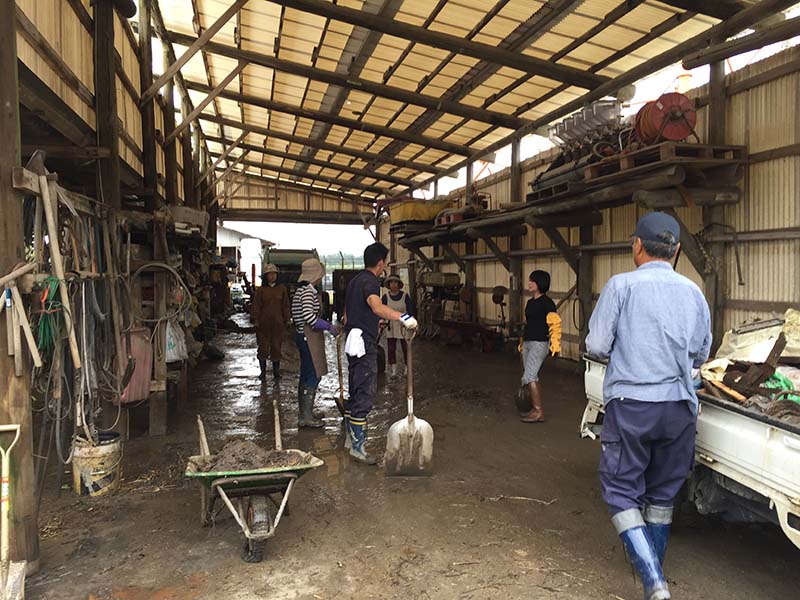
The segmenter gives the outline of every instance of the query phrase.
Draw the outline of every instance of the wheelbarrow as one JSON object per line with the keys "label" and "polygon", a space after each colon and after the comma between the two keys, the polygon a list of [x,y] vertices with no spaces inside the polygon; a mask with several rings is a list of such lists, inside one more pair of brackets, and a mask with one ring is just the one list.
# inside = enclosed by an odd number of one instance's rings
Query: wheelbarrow
{"label": "wheelbarrow", "polygon": [[[245,535],[242,557],[245,562],[256,563],[263,559],[266,541],[273,536],[284,514],[288,514],[288,501],[297,479],[305,473],[324,464],[322,460],[309,453],[294,449],[282,450],[277,407],[275,405],[276,431],[276,449],[298,457],[301,464],[291,466],[223,472],[206,472],[202,470],[204,464],[215,456],[210,453],[202,419],[197,416],[201,454],[189,458],[185,476],[199,480],[201,493],[201,524],[206,527],[213,523],[217,514],[226,506]],[[215,512],[215,504],[219,498],[223,504]]]}

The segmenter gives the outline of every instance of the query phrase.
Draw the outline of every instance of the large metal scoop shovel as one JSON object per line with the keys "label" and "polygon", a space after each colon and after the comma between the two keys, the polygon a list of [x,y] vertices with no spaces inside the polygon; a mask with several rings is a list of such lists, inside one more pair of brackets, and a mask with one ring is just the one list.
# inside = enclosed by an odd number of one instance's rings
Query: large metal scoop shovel
{"label": "large metal scoop shovel", "polygon": [[392,425],[388,431],[385,458],[385,468],[388,476],[427,476],[432,474],[433,458],[433,444],[434,434],[430,423],[414,416],[412,353],[412,343],[414,335],[413,332],[407,342],[408,347],[407,356],[407,388],[408,416]]}

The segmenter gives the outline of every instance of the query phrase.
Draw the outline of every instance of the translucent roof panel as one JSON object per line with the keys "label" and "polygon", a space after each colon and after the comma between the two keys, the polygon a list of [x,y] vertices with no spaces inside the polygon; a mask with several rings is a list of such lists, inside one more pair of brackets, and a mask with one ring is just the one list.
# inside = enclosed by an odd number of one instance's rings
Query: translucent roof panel
{"label": "translucent roof panel", "polygon": [[[689,13],[656,0],[628,4],[627,0],[591,0],[570,3],[571,10],[556,12],[539,0],[404,0],[392,4],[367,0],[339,0],[330,8],[347,7],[418,28],[407,39],[393,29],[385,33],[366,29],[342,15],[330,18],[263,0],[249,0],[181,69],[181,77],[190,85],[189,98],[195,107],[242,61],[249,63],[203,111],[200,120],[203,135],[232,141],[242,132],[233,123],[250,132],[245,143],[287,156],[251,152],[247,159],[266,166],[252,170],[268,178],[285,178],[280,169],[301,172],[289,178],[311,186],[317,176],[329,179],[318,185],[373,196],[383,190],[394,195],[398,184],[381,177],[415,181],[427,178],[438,169],[460,164],[466,152],[477,152],[508,137],[514,126],[545,124],[552,113],[586,93],[585,73],[597,74],[598,82],[617,77],[709,29],[719,20],[696,12]],[[157,0],[167,31],[194,38],[212,26],[230,6],[232,0]],[[520,68],[495,62],[495,57],[466,55],[466,40],[542,62]],[[459,53],[425,37],[425,30],[458,38]],[[211,153],[224,152],[224,144],[208,142]],[[177,57],[188,51],[188,45],[173,45]],[[301,157],[313,157],[316,164],[304,162]]]}

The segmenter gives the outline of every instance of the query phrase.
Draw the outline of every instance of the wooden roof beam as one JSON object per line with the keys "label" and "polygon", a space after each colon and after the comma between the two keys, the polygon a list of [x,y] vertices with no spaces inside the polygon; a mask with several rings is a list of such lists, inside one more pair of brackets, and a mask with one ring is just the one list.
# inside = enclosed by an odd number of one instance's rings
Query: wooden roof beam
{"label": "wooden roof beam", "polygon": [[325,142],[310,139],[306,137],[297,136],[259,126],[239,122],[232,119],[222,118],[207,114],[201,114],[199,118],[206,121],[229,126],[240,130],[259,134],[277,139],[282,139],[289,142],[313,147],[333,153],[343,153],[370,162],[378,164],[391,164],[401,168],[406,168],[422,172],[438,174],[443,173],[443,169],[431,166],[430,164],[411,161],[388,155],[368,152]]}
{"label": "wooden roof beam", "polygon": [[[261,162],[246,160],[236,161],[245,166],[250,166],[287,175],[292,175],[308,179],[323,181],[332,185],[341,186],[347,188],[370,192],[378,194],[385,194],[387,189],[380,187],[349,180],[330,177],[317,174],[313,174],[303,171],[265,164]],[[211,156],[219,156],[212,152]],[[245,152],[249,153],[251,151],[247,150]]]}
{"label": "wooden roof beam", "polygon": [[466,39],[462,37],[431,30],[415,25],[335,4],[322,0],[270,0],[275,3],[312,14],[336,20],[429,46],[469,56],[485,62],[493,63],[588,89],[593,89],[605,82],[607,78],[589,73],[584,70],[553,63],[545,60]]}
{"label": "wooden roof beam", "polygon": [[317,186],[313,186],[296,182],[282,180],[275,177],[260,175],[246,172],[245,176],[253,185],[257,185],[261,184],[278,186],[278,190],[282,187],[288,189],[316,193],[330,197],[332,199],[346,199],[356,203],[362,206],[372,207],[375,200],[373,197],[334,190]]}
{"label": "wooden roof beam", "polygon": [[[423,94],[419,94],[411,90],[381,84],[365,79],[313,67],[297,62],[277,58],[273,56],[213,42],[208,42],[205,48],[208,52],[234,59],[247,61],[253,64],[300,76],[349,89],[352,89],[401,102],[424,107],[503,127],[514,129],[522,127],[530,122],[504,113],[480,108],[465,104]],[[184,45],[190,45],[197,39],[193,36],[176,32],[169,32],[169,41]]]}
{"label": "wooden roof beam", "polygon": [[[283,152],[252,144],[242,143],[236,144],[241,148],[287,160],[306,163],[342,171],[355,175],[382,180],[396,185],[407,186],[413,183],[409,180],[368,170],[353,167],[311,157],[302,156]],[[219,137],[209,136],[207,141],[220,143],[224,145],[229,143],[229,140],[223,137]]]}
{"label": "wooden roof beam", "polygon": [[[223,207],[220,217],[225,221],[252,222],[334,224],[362,225],[363,223],[358,213],[350,212],[316,211],[272,209],[248,209]],[[237,200],[237,197],[230,197],[229,200]]]}
{"label": "wooden roof beam", "polygon": [[704,49],[684,60],[682,64],[685,69],[691,69],[734,56],[794,37],[800,33],[800,17],[795,17],[740,38],[714,45]]}
{"label": "wooden roof beam", "polygon": [[214,179],[211,184],[212,188],[220,182],[225,180],[226,177],[239,165],[243,163],[250,152],[250,150],[245,150],[232,162],[225,168],[222,174]]}
{"label": "wooden roof beam", "polygon": [[202,112],[231,82],[236,77],[241,73],[247,64],[245,61],[240,61],[236,67],[206,96],[190,114],[186,116],[182,122],[165,138],[164,144],[167,145],[188,127]]}
{"label": "wooden roof beam", "polygon": [[[168,38],[168,34],[166,26],[164,22],[160,7],[159,0],[150,0],[151,4],[152,20],[153,29],[158,37],[161,41],[170,64],[174,64],[177,60],[172,43]],[[185,82],[181,71],[175,72],[175,81],[182,103],[188,110],[192,110],[194,106],[186,88]],[[206,154],[208,153],[208,147],[202,129],[198,124],[198,130],[201,140],[203,141]]]}
{"label": "wooden roof beam", "polygon": [[[468,156],[473,152],[468,146],[451,143],[428,136],[414,134],[404,130],[391,128],[316,110],[306,109],[302,107],[227,90],[223,90],[218,97],[296,116],[369,133],[374,135],[399,139],[415,144],[441,150],[455,155]],[[204,92],[212,91],[210,87],[197,82],[187,81],[186,84],[189,90]]]}
{"label": "wooden roof beam", "polygon": [[696,12],[722,20],[728,19],[749,6],[754,2],[742,2],[738,0],[703,0],[701,3],[696,0],[661,0],[663,3],[673,7]]}
{"label": "wooden roof beam", "polygon": [[221,143],[225,146],[225,150],[223,152],[216,160],[213,164],[211,169],[209,169],[206,173],[195,185],[195,187],[199,187],[216,169],[222,161],[226,159],[232,150],[239,147],[240,143],[244,141],[248,133],[244,130],[235,141],[231,142],[225,138],[207,137],[207,141],[211,141]]}
{"label": "wooden roof beam", "polygon": [[160,88],[164,86],[186,63],[210,41],[213,36],[249,1],[247,0],[235,0],[231,6],[209,27],[194,41],[182,55],[167,68],[164,72],[141,96],[140,105],[154,98]]}
{"label": "wooden roof beam", "polygon": [[[204,32],[201,24],[200,11],[198,5],[198,0],[190,0],[192,8],[192,25],[194,33],[199,36]],[[209,91],[213,89],[214,86],[211,73],[211,69],[208,57],[208,53],[201,49],[200,53],[201,55]],[[217,116],[223,116],[219,109],[219,103],[215,100],[213,104],[214,111]],[[236,15],[238,19],[242,11],[238,11]],[[243,78],[239,78],[240,86]],[[151,87],[148,84],[147,88]]]}
{"label": "wooden roof beam", "polygon": [[[244,171],[236,171],[236,175],[230,180],[223,180],[223,189],[215,194],[215,195],[208,205],[209,207],[213,206],[223,197],[227,198],[228,196],[236,193],[245,183]],[[230,189],[233,185],[237,185],[231,193]],[[220,202],[220,206],[224,206],[225,202]]]}

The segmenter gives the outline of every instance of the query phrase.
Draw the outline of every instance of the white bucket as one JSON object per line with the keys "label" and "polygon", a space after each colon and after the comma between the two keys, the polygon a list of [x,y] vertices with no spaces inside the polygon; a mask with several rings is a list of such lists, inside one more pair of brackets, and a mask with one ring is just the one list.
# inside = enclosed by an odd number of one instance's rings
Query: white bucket
{"label": "white bucket", "polygon": [[73,485],[75,493],[80,495],[101,496],[118,489],[120,477],[120,467],[122,456],[122,445],[117,433],[103,433],[99,444],[93,445],[86,441],[81,439],[76,440],[72,460]]}

